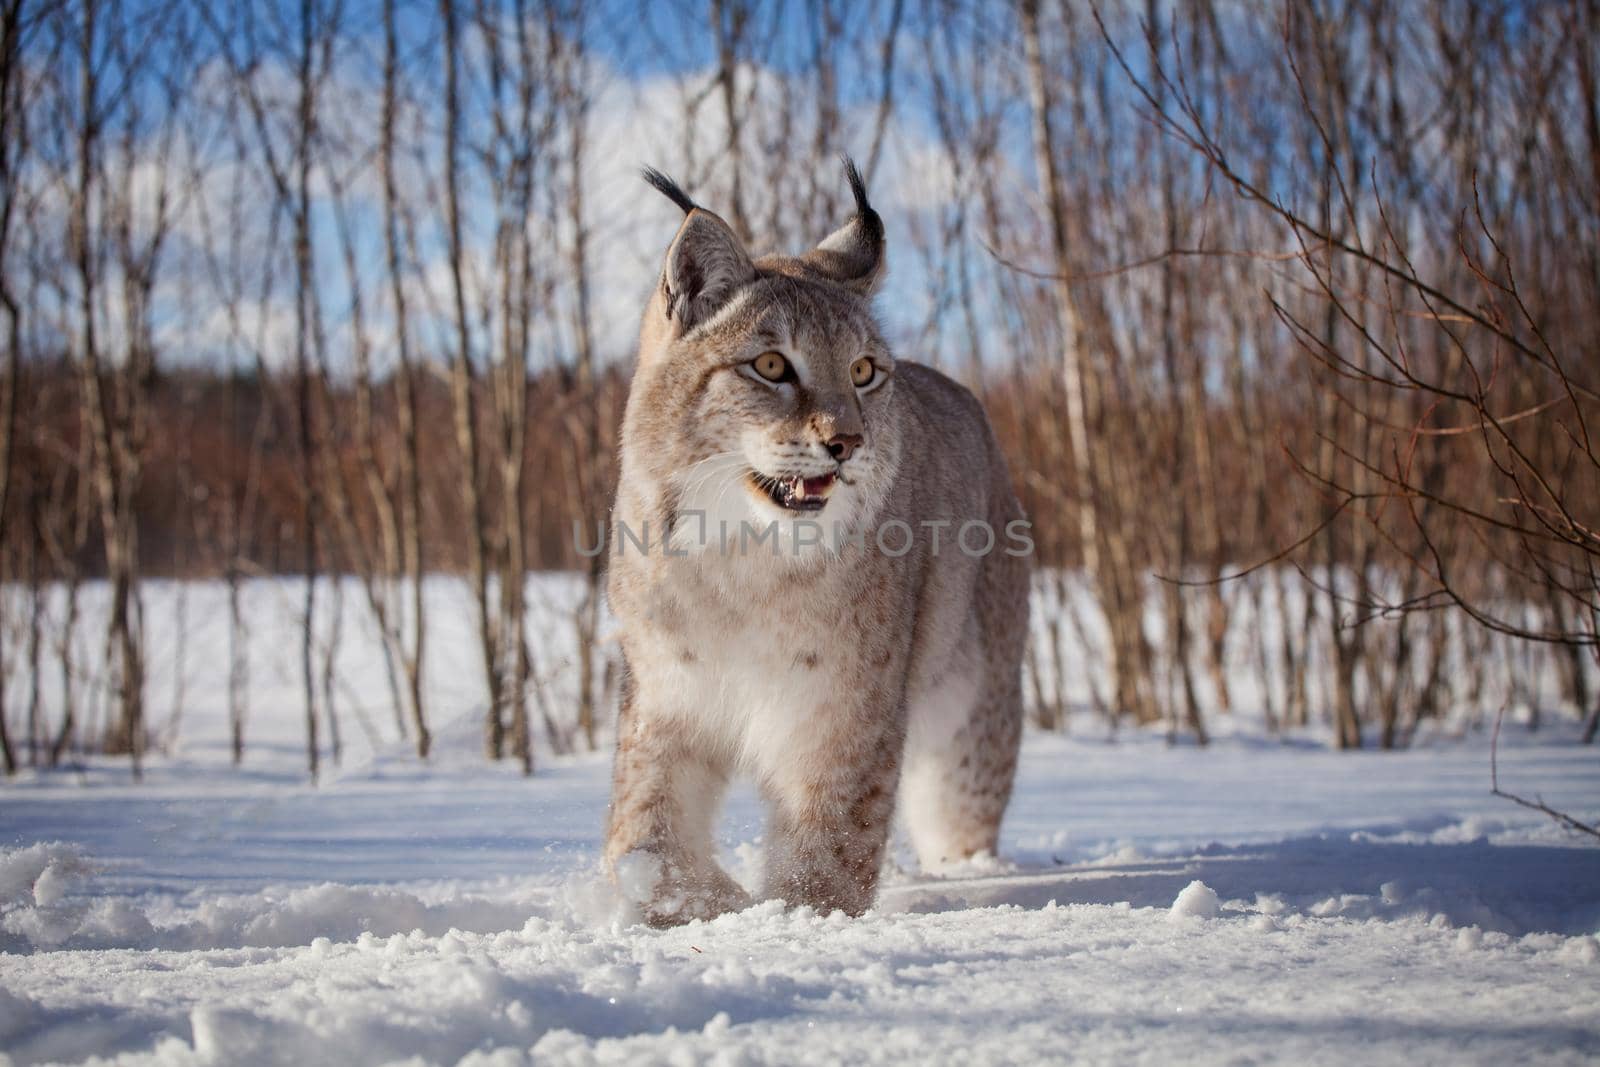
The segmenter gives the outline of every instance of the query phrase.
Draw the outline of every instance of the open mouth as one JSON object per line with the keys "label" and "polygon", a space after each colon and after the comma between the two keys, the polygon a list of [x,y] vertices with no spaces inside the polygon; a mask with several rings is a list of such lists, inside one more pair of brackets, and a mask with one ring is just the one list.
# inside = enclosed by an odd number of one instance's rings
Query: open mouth
{"label": "open mouth", "polygon": [[796,512],[819,511],[823,509],[838,477],[833,473],[810,477],[796,475],[774,478],[753,471],[748,478],[753,489],[781,508]]}

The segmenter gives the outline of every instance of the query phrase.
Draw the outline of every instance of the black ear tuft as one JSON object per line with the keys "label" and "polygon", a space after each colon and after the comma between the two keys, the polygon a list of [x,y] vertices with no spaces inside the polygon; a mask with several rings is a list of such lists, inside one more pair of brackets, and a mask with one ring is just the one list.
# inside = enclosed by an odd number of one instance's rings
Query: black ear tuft
{"label": "black ear tuft", "polygon": [[674,180],[655,168],[647,166],[642,169],[642,175],[645,181],[672,201],[686,214],[696,209],[697,205]]}
{"label": "black ear tuft", "polygon": [[852,158],[847,155],[841,155],[841,161],[844,165],[848,182],[855,200],[858,214],[865,215],[877,215],[868,202],[864,180]]}
{"label": "black ear tuft", "polygon": [[882,280],[886,269],[885,232],[881,218],[869,203],[863,178],[851,157],[842,155],[841,159],[856,207],[855,213],[845,225],[822,241],[816,248],[800,257],[816,272],[863,295],[870,295]]}
{"label": "black ear tuft", "polygon": [[880,216],[869,204],[864,180],[852,158],[842,154],[841,159],[845,168],[847,180],[856,203],[857,217],[867,232],[868,239],[875,243],[881,243],[884,235],[883,225]]}

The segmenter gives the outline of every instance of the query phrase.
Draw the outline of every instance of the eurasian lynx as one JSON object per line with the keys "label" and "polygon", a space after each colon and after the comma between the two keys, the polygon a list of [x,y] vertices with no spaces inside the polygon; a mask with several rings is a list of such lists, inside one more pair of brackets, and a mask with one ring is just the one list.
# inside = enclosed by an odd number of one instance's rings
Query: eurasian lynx
{"label": "eurasian lynx", "polygon": [[608,594],[626,660],[605,859],[614,876],[648,882],[640,895],[648,921],[665,926],[744,907],[751,898],[715,861],[712,829],[730,774],[752,774],[770,805],[764,895],[856,915],[871,907],[896,801],[925,868],[994,850],[1012,785],[1021,731],[1020,665],[1028,613],[1028,537],[1004,461],[984,412],[972,394],[931,368],[892,358],[874,321],[869,301],[885,270],[884,230],[855,167],[845,162],[858,211],[845,226],[803,256],[751,258],[728,225],[654,170],[646,178],[686,212],[643,317],[638,360],[624,420]]}

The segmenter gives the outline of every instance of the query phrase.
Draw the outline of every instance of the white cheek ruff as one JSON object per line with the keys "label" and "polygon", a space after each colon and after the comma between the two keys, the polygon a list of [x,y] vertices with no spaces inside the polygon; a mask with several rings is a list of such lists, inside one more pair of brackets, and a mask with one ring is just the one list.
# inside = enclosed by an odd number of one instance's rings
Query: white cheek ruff
{"label": "white cheek ruff", "polygon": [[674,553],[696,554],[708,551],[723,553],[725,545],[731,542],[736,551],[741,525],[753,522],[756,517],[747,483],[748,465],[739,452],[725,452],[698,462],[684,474],[676,505],[676,520],[669,545]]}

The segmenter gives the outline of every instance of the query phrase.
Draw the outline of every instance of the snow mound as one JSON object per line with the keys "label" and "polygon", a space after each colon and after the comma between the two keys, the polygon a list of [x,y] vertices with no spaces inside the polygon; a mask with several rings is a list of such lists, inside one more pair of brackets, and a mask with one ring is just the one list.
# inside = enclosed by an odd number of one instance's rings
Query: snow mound
{"label": "snow mound", "polygon": [[1169,912],[1170,916],[1175,919],[1193,918],[1202,919],[1212,919],[1220,916],[1221,904],[1218,894],[1200,880],[1193,880],[1178,895]]}
{"label": "snow mound", "polygon": [[24,848],[0,849],[0,915],[17,906],[35,905],[48,907],[57,903],[73,882],[88,875],[92,870],[77,846],[58,842],[42,842]]}
{"label": "snow mound", "polygon": [[452,891],[433,903],[414,892],[391,887],[354,886],[328,883],[290,888],[269,888],[255,893],[202,896],[196,905],[184,906],[104,894],[94,880],[98,869],[76,847],[52,843],[0,851],[0,951],[121,948],[183,950],[290,947],[310,944],[317,940],[351,942],[365,935],[381,937],[415,933],[438,937],[453,931],[492,933],[520,928],[534,912],[547,909],[546,898],[513,890],[503,900]]}

